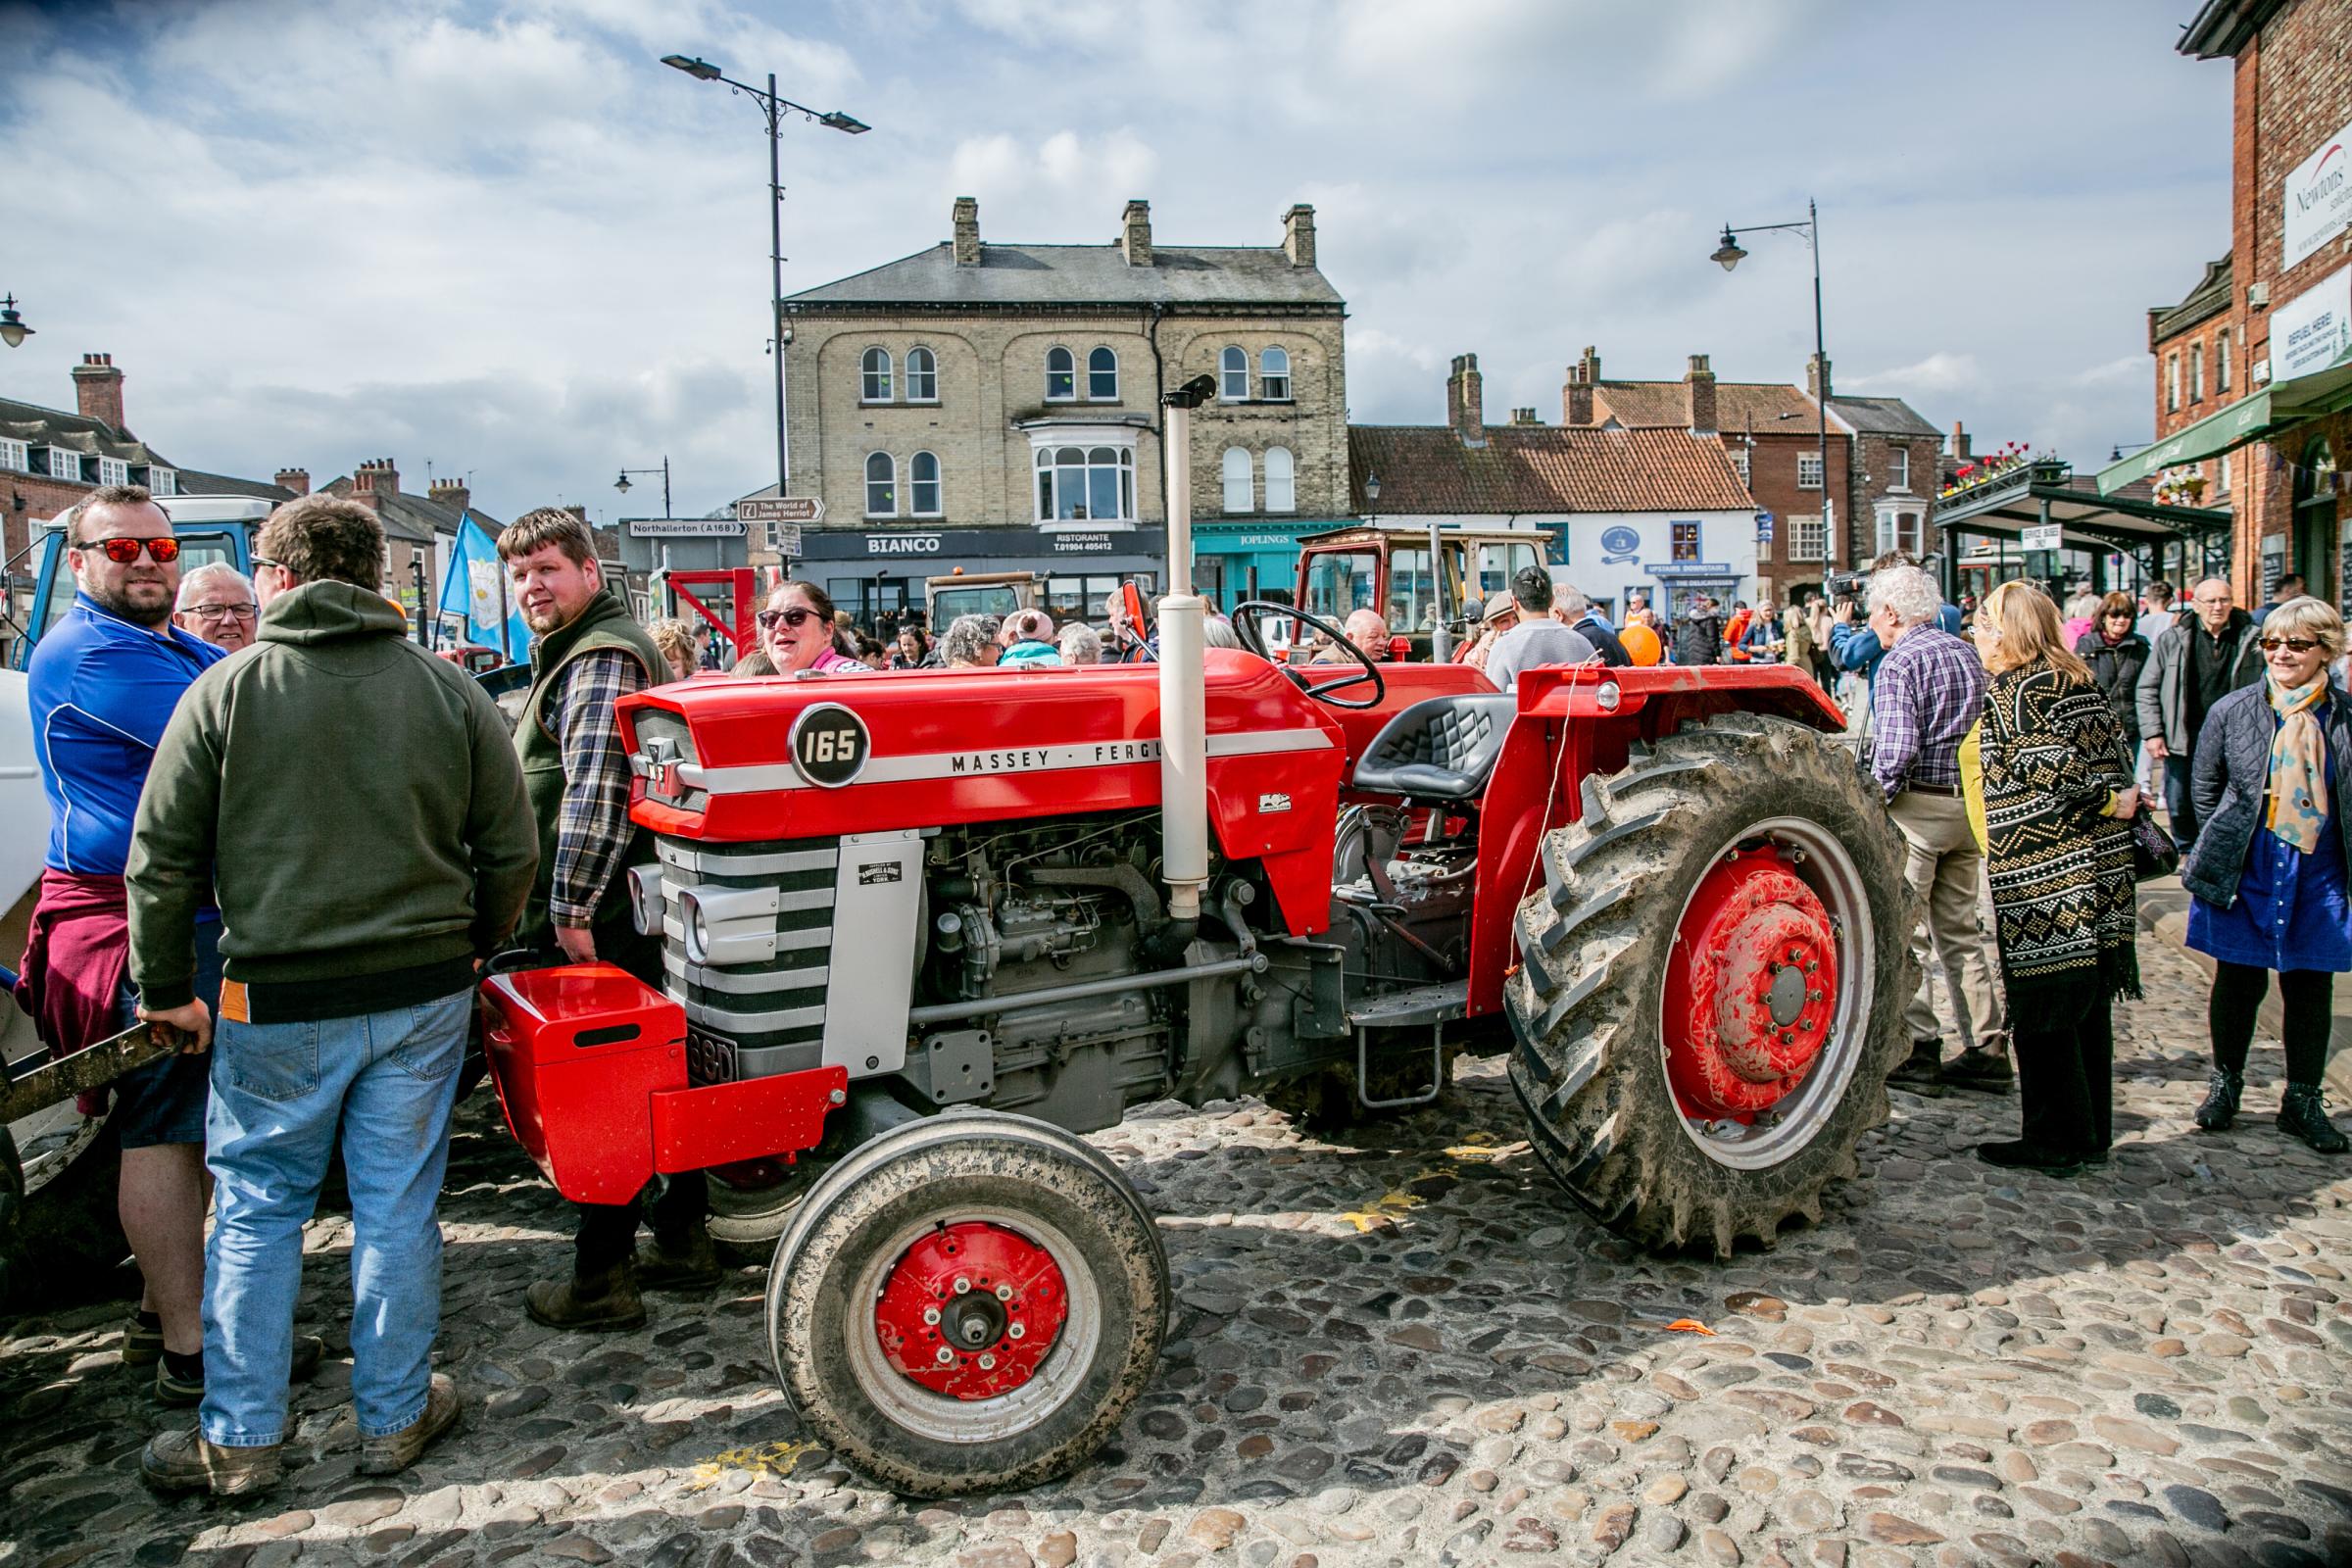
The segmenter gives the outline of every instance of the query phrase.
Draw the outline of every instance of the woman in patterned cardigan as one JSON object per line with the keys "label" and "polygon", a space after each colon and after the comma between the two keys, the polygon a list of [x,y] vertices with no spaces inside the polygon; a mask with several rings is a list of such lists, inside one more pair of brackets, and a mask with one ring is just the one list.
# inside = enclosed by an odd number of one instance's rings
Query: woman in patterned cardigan
{"label": "woman in patterned cardigan", "polygon": [[2021,1138],[1977,1147],[1987,1163],[2071,1176],[2087,1163],[2104,1163],[2112,1137],[2112,999],[2138,995],[2133,858],[2127,820],[2139,807],[2113,711],[2082,661],[2066,647],[2057,607],[2034,584],[2011,581],[1994,589],[1974,618],[1974,638],[1990,673],[1982,719],[1972,741],[1980,753],[1984,838],[2021,1092]]}

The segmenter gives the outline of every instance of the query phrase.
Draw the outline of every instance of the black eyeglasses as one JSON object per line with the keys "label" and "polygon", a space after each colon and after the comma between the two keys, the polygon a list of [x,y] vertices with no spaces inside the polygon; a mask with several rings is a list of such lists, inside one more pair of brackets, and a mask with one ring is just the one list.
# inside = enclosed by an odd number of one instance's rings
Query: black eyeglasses
{"label": "black eyeglasses", "polygon": [[786,610],[771,609],[760,611],[755,617],[758,625],[763,631],[771,629],[780,621],[797,630],[812,618],[819,618],[819,612],[808,607],[794,607]]}
{"label": "black eyeglasses", "polygon": [[2307,653],[2321,646],[2318,640],[2298,637],[2266,637],[2259,639],[2258,645],[2264,652],[2272,652],[2283,649],[2298,654]]}

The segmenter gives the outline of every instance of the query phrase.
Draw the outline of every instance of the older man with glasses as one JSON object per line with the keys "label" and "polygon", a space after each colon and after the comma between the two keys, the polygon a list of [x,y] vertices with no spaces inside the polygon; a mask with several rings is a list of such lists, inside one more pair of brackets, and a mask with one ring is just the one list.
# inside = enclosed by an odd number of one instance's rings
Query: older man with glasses
{"label": "older man with glasses", "polygon": [[2251,615],[2234,608],[2231,585],[2217,576],[2194,585],[2190,613],[2159,635],[2135,688],[2140,733],[2151,760],[2164,768],[2164,794],[2171,832],[2185,860],[2201,827],[2192,795],[2192,763],[2208,712],[2226,695],[2262,679],[2262,663]]}
{"label": "older man with glasses", "polygon": [[194,568],[182,577],[172,620],[176,626],[203,641],[232,653],[251,645],[255,638],[259,608],[252,582],[228,564],[217,561]]}

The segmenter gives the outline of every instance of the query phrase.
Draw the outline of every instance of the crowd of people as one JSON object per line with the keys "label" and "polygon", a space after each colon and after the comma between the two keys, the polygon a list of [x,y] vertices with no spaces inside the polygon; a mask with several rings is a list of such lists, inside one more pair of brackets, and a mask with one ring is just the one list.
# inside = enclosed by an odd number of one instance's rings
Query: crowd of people
{"label": "crowd of people", "polygon": [[[616,706],[632,692],[710,675],[690,626],[637,623],[574,513],[547,508],[518,517],[495,542],[533,640],[530,683],[513,723],[466,672],[416,645],[382,583],[384,534],[369,508],[326,493],[288,502],[259,528],[251,579],[223,564],[181,573],[171,521],[142,488],[106,486],[65,519],[75,603],[35,651],[28,686],[52,830],[18,994],[54,1051],[74,1052],[144,1020],[182,1050],[111,1085],[122,1222],[144,1283],[122,1351],[197,1423],[148,1444],[141,1473],[158,1490],[244,1494],[278,1480],[290,1384],[318,1369],[322,1343],[294,1333],[304,1229],[339,1147],[352,1201],[352,1390],[365,1474],[396,1474],[462,1418],[463,1396],[429,1362],[441,1311],[438,1195],[478,974],[517,948],[539,964],[604,959],[661,988],[662,951],[629,917],[624,866],[647,859]],[[2238,1115],[2256,1009],[2277,972],[2284,1005],[2287,1078],[2277,1124],[2322,1152],[2346,1150],[2321,1097],[2332,974],[2352,967],[2352,817],[2334,805],[2352,770],[2352,700],[2329,674],[2346,642],[2334,609],[2293,593],[2247,616],[2214,578],[2175,617],[2168,586],[2058,605],[2025,582],[1955,608],[1915,562],[1877,563],[1859,618],[1801,603],[1783,617],[1700,601],[1672,628],[1637,598],[1616,626],[1583,594],[1531,567],[1482,606],[1463,657],[1500,690],[1537,665],[1712,661],[1739,649],[1867,683],[1870,770],[1908,848],[1906,878],[1924,901],[1904,1087],[2021,1093],[2021,1136],[1979,1149],[1988,1162],[2064,1174],[2104,1159],[2111,1141],[2112,999],[2136,994],[2133,819],[2158,775],[2193,905],[2187,942],[2217,962],[2210,1006],[2213,1074],[2196,1122],[2220,1133]],[[1158,653],[1149,595],[1112,593],[1100,629],[1030,609],[875,639],[858,633],[815,584],[788,580],[768,595],[737,675],[855,676],[885,667],[982,670],[1151,661]],[[719,1278],[700,1182],[660,1182],[637,1202],[578,1206],[570,1267],[524,1290],[520,1309],[559,1330],[631,1329],[647,1321],[644,1291],[706,1289]],[[1396,648],[1387,620],[1366,608],[1315,658],[1388,661]],[[1968,1036],[1947,1064],[1924,976],[1937,962],[1949,973]],[[1209,644],[1239,646],[1231,622],[1210,616]],[[372,824],[375,848],[353,854],[357,822]]]}

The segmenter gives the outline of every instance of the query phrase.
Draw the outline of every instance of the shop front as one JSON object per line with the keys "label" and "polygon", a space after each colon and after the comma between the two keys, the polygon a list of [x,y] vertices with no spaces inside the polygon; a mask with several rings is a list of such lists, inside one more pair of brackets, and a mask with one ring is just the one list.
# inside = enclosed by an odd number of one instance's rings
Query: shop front
{"label": "shop front", "polygon": [[1235,604],[1253,598],[1293,604],[1300,536],[1348,525],[1356,519],[1289,519],[1241,522],[1202,522],[1194,524],[1196,560],[1195,588],[1225,611]]}
{"label": "shop front", "polygon": [[928,585],[934,578],[1030,572],[1041,579],[1045,603],[1058,618],[1099,618],[1102,601],[1122,580],[1134,580],[1156,592],[1164,569],[1165,530],[1157,528],[1096,529],[1025,526],[969,529],[811,529],[805,532],[801,574],[818,582],[839,609],[848,610],[860,624],[875,627],[927,616]]}

